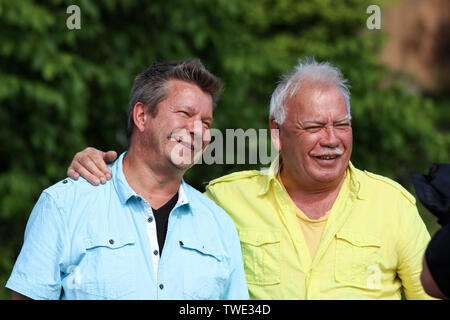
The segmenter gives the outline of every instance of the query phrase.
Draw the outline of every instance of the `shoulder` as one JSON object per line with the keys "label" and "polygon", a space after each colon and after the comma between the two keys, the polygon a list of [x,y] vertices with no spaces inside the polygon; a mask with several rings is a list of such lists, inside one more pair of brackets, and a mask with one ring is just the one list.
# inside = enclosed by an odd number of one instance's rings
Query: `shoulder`
{"label": "shoulder", "polygon": [[416,201],[413,195],[408,191],[399,183],[387,177],[377,174],[370,172],[366,170],[362,171],[357,169],[363,178],[363,183],[365,183],[365,187],[369,189],[369,192],[375,192],[383,194],[397,195],[402,199],[406,200],[415,206]]}
{"label": "shoulder", "polygon": [[67,192],[68,191],[79,189],[79,190],[86,189],[93,189],[96,187],[92,185],[88,182],[88,181],[81,177],[77,180],[68,177],[64,179],[45,189],[44,192],[49,194],[52,195],[62,194]]}
{"label": "shoulder", "polygon": [[187,194],[191,207],[195,214],[201,217],[209,220],[213,220],[220,225],[227,224],[225,225],[232,224],[234,227],[234,222],[224,210],[212,200],[202,193],[186,183],[182,184],[184,189]]}
{"label": "shoulder", "polygon": [[240,171],[229,174],[215,179],[209,182],[208,186],[213,186],[217,184],[223,183],[238,182],[249,179],[257,177],[260,175],[260,172],[256,170],[247,170],[245,171]]}
{"label": "shoulder", "polygon": [[194,205],[198,205],[211,207],[212,209],[216,209],[217,205],[211,200],[202,193],[190,185],[186,183],[183,183],[183,188],[187,195],[189,201],[194,203]]}
{"label": "shoulder", "polygon": [[42,193],[52,200],[63,212],[66,207],[66,209],[89,202],[90,204],[98,203],[98,201],[93,201],[94,198],[99,200],[99,195],[103,194],[106,190],[110,188],[112,184],[112,179],[103,184],[97,186],[91,185],[88,181],[81,177],[77,181],[68,177],[45,189]]}
{"label": "shoulder", "polygon": [[229,174],[210,181],[206,188],[207,193],[210,192],[217,192],[224,191],[236,193],[237,192],[242,192],[244,189],[247,193],[251,193],[253,189],[257,190],[258,186],[262,186],[264,178],[268,178],[256,170],[248,170],[246,171],[241,171]]}

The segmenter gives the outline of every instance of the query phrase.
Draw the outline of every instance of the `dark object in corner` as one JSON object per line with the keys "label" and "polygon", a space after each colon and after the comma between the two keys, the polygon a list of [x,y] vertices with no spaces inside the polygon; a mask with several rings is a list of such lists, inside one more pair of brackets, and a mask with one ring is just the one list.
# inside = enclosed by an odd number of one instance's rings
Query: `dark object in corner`
{"label": "dark object in corner", "polygon": [[438,223],[442,226],[446,225],[450,223],[450,164],[431,164],[428,175],[422,174],[417,174],[412,177],[413,183],[417,196],[423,205],[434,215],[438,218]]}

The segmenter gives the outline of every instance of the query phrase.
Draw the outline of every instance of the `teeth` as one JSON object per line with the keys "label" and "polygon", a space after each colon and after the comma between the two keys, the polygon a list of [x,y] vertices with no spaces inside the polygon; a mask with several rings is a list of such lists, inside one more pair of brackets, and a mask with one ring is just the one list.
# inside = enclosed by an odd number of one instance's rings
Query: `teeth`
{"label": "teeth", "polygon": [[178,143],[179,143],[187,148],[191,148],[189,149],[193,150],[195,149],[194,145],[189,144],[185,142],[184,142],[182,137],[178,137],[174,136],[173,139]]}
{"label": "teeth", "polygon": [[333,159],[337,158],[335,157],[337,156],[319,156],[320,159],[328,160]]}
{"label": "teeth", "polygon": [[179,140],[181,141],[178,141],[178,142],[187,148],[190,148],[192,151],[194,148],[194,147],[188,144],[183,142],[184,141]]}

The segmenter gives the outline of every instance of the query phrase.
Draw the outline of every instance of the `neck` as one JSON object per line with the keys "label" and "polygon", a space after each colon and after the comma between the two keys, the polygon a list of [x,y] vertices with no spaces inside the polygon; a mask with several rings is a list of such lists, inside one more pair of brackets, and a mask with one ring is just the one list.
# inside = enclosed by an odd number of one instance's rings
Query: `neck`
{"label": "neck", "polygon": [[142,152],[142,148],[131,147],[125,156],[123,162],[123,171],[126,179],[131,188],[138,194],[142,196],[152,207],[156,209],[162,206],[168,201],[177,193],[181,183],[184,172],[163,166],[157,164],[147,152]]}
{"label": "neck", "polygon": [[341,178],[335,181],[328,183],[317,183],[305,184],[301,181],[292,176],[288,174],[287,170],[283,170],[283,167],[280,172],[280,176],[282,180],[285,187],[296,191],[296,192],[311,196],[314,195],[320,195],[320,194],[324,195],[338,191],[341,187],[344,181],[346,176],[345,171]]}
{"label": "neck", "polygon": [[280,177],[284,186],[290,197],[299,209],[300,208],[310,219],[317,219],[325,215],[332,207],[345,180],[346,173],[339,181],[328,184],[321,184],[306,186],[303,185],[287,173],[288,172],[281,167]]}

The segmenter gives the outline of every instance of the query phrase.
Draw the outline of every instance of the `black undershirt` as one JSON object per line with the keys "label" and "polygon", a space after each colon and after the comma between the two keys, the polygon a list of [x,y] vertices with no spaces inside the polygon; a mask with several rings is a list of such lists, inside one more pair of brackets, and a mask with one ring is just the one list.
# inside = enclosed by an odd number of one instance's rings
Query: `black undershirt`
{"label": "black undershirt", "polygon": [[168,221],[170,213],[176,204],[178,200],[178,191],[170,200],[158,209],[153,209],[153,212],[155,220],[157,233],[157,237],[159,246],[160,256],[161,256],[166,236],[167,232],[168,225]]}

